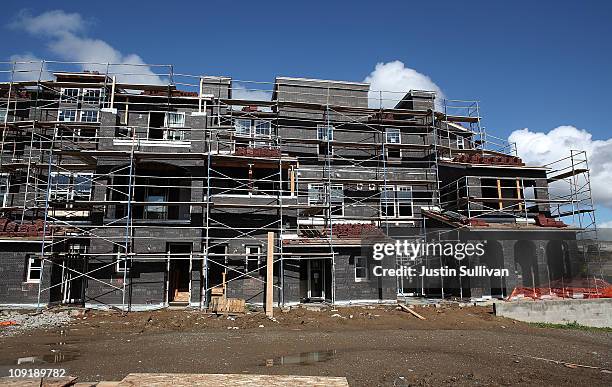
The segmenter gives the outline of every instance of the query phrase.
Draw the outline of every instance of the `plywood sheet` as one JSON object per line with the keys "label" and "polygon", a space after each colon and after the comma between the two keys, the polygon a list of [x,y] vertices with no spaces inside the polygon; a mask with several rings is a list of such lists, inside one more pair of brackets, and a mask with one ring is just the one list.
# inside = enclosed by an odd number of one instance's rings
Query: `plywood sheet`
{"label": "plywood sheet", "polygon": [[153,387],[172,386],[177,387],[197,385],[207,387],[232,386],[264,386],[275,387],[280,386],[303,387],[311,387],[315,386],[328,387],[348,387],[348,383],[345,377],[302,376],[290,375],[257,375],[235,374],[136,374],[130,374],[120,382],[119,387],[137,387],[144,386]]}

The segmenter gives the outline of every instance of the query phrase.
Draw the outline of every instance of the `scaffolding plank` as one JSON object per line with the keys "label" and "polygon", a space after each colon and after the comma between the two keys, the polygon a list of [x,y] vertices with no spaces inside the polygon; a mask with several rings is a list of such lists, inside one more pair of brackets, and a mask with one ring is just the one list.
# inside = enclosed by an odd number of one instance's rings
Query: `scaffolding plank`
{"label": "scaffolding plank", "polygon": [[589,213],[594,212],[594,209],[590,209],[586,208],[588,209],[577,209],[577,210],[561,212],[557,214],[552,214],[552,215],[560,218],[563,217],[571,216],[585,213]]}
{"label": "scaffolding plank", "polygon": [[579,169],[574,169],[557,175],[551,176],[547,178],[547,182],[552,182],[564,179],[573,176],[587,172],[588,172],[588,169],[585,169],[581,168]]}
{"label": "scaffolding plank", "polygon": [[435,114],[437,119],[438,118],[445,121],[453,122],[457,122],[478,123],[481,118],[482,117],[474,116],[470,116],[452,115],[448,115],[441,112],[436,112]]}
{"label": "scaffolding plank", "polygon": [[53,387],[62,387],[73,386],[77,378],[75,377],[51,378],[22,378],[2,377],[0,380],[0,385],[4,386],[19,387],[38,387],[42,386]]}

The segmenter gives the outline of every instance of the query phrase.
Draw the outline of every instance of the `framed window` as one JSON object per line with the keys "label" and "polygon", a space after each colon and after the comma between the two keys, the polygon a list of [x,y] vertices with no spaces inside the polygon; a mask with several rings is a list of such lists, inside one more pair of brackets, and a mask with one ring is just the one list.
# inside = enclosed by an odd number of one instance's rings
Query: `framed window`
{"label": "framed window", "polygon": [[31,283],[39,283],[41,279],[42,269],[42,259],[39,258],[33,255],[27,255],[27,265],[26,282]]}
{"label": "framed window", "polygon": [[81,122],[98,122],[99,113],[98,110],[82,110],[81,113]]}
{"label": "framed window", "polygon": [[73,185],[74,195],[75,199],[82,200],[88,200],[91,198],[92,184],[93,174],[89,173],[77,173],[73,175]]}
{"label": "framed window", "polygon": [[331,206],[331,215],[344,216],[344,196],[343,185],[332,185],[330,194]]}
{"label": "framed window", "polygon": [[321,205],[330,205],[331,209],[331,215],[340,216],[344,216],[344,194],[343,185],[331,185],[330,195],[330,203],[328,203],[326,196],[327,190],[323,184],[308,184],[308,204],[312,205],[316,204]]}
{"label": "framed window", "polygon": [[367,257],[363,256],[355,256],[355,282],[359,282],[366,281],[368,278],[368,262]]}
{"label": "framed window", "polygon": [[129,267],[125,254],[117,253],[115,267],[115,271],[119,273],[123,273],[124,272],[129,271]]}
{"label": "framed window", "polygon": [[399,128],[386,128],[385,133],[385,142],[388,144],[400,144],[401,142],[401,133]]}
{"label": "framed window", "polygon": [[[385,133],[385,143],[389,145],[397,144],[401,144],[401,134],[400,129],[396,128],[386,128]],[[390,158],[402,158],[402,151],[399,147],[395,147],[387,146],[385,150],[386,156]]]}
{"label": "framed window", "polygon": [[77,110],[75,109],[59,109],[58,121],[65,122],[75,122],[77,117]]}
{"label": "framed window", "polygon": [[465,138],[461,136],[457,136],[456,141],[456,145],[457,149],[465,149]]}
{"label": "framed window", "polygon": [[246,270],[249,274],[253,275],[255,271],[259,268],[260,264],[260,260],[261,248],[260,246],[246,246],[246,258],[245,262],[246,266]]}
{"label": "framed window", "polygon": [[396,186],[396,190],[397,216],[401,218],[409,217],[413,217],[413,208],[412,187],[408,186]]}
{"label": "framed window", "polygon": [[65,201],[72,200],[89,200],[91,197],[93,173],[52,172],[50,183],[50,197],[55,200]]}
{"label": "framed window", "polygon": [[333,141],[333,130],[334,130],[333,126],[325,125],[317,125],[317,139],[323,142],[318,144],[318,155],[333,155],[334,150],[332,145],[327,142],[329,141]]}
{"label": "framed window", "polygon": [[[114,256],[115,264],[115,271],[119,273],[123,273],[130,270],[130,266],[129,261],[127,257],[125,245],[114,245],[115,258]],[[131,251],[130,250],[130,245],[128,244],[127,252]]]}
{"label": "framed window", "polygon": [[100,89],[83,89],[82,100],[83,103],[86,104],[95,105],[99,105],[101,98],[102,94],[102,90]]}
{"label": "framed window", "polygon": [[251,120],[247,119],[236,119],[234,122],[234,126],[236,131],[236,135],[245,136],[250,136],[251,134]]}
{"label": "framed window", "polygon": [[395,197],[394,188],[393,186],[385,186],[381,188],[380,198],[381,214],[382,217],[388,217],[392,218],[396,217]]}
{"label": "framed window", "polygon": [[80,93],[78,88],[61,88],[60,102],[69,103],[78,103],[78,98]]}
{"label": "framed window", "polygon": [[388,218],[408,218],[413,216],[413,208],[412,187],[408,186],[382,186],[380,196],[381,217]]}
{"label": "framed window", "polygon": [[52,172],[49,184],[49,191],[50,197],[54,200],[59,200],[66,201],[70,199],[72,195],[71,194],[72,189],[70,181],[71,179],[71,174],[68,172]]}
{"label": "framed window", "polygon": [[0,174],[0,206],[5,207],[7,206],[8,202],[9,191],[10,185],[10,176],[7,174]]}
{"label": "framed window", "polygon": [[[144,218],[147,219],[158,220],[162,220],[167,219],[168,211],[168,206],[163,204],[154,204],[157,203],[162,203],[167,201],[167,197],[168,191],[167,187],[153,187],[147,186],[145,200],[147,204],[144,209]],[[159,181],[154,183],[160,185]]]}
{"label": "framed window", "polygon": [[309,184],[308,187],[308,205],[319,204],[324,204],[325,200],[324,199],[324,186],[321,184]]}
{"label": "framed window", "polygon": [[185,113],[183,112],[166,112],[165,117],[164,126],[168,128],[184,128],[185,126]]}
{"label": "framed window", "polygon": [[184,140],[184,132],[183,130],[175,129],[166,129],[163,134],[163,138],[164,140],[173,141],[180,141]]}
{"label": "framed window", "polygon": [[4,123],[7,122],[7,117],[8,117],[7,113],[7,109],[0,109],[0,123]]}
{"label": "framed window", "polygon": [[330,125],[318,125],[317,128],[317,139],[321,141],[332,141],[333,139],[333,133],[334,127]]}
{"label": "framed window", "polygon": [[265,137],[270,138],[271,136],[271,123],[270,121],[262,120],[256,120],[254,121],[255,127],[255,136],[258,137]]}

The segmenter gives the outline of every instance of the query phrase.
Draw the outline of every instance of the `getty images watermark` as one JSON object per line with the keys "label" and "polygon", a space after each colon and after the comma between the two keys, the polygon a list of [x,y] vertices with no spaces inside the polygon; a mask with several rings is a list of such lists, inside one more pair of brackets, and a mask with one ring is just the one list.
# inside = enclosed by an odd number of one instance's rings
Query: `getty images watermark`
{"label": "getty images watermark", "polygon": [[500,268],[489,268],[485,265],[477,265],[473,266],[461,265],[457,268],[446,266],[435,268],[424,266],[416,267],[406,264],[406,261],[411,262],[430,257],[451,257],[459,261],[473,257],[482,257],[486,252],[486,244],[482,242],[473,243],[469,242],[427,242],[403,240],[397,240],[393,242],[373,244],[373,251],[372,258],[376,261],[381,261],[386,257],[404,258],[401,265],[395,268],[385,268],[380,265],[374,266],[372,270],[374,276],[421,277],[493,277],[505,277],[509,275],[509,270]]}

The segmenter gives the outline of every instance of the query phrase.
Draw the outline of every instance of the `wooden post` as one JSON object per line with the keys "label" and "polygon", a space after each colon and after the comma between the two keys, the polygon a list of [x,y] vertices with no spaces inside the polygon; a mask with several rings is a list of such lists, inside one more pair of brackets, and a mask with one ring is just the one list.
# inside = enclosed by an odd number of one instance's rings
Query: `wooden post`
{"label": "wooden post", "polygon": [[499,210],[502,210],[503,208],[502,194],[501,183],[500,179],[497,179],[497,190],[499,202]]}
{"label": "wooden post", "polygon": [[274,237],[274,232],[268,232],[267,245],[266,286],[265,302],[266,316],[273,317],[273,271]]}
{"label": "wooden post", "polygon": [[518,206],[519,212],[522,212],[523,208],[522,207],[522,202],[519,200],[522,200],[521,189],[521,185],[519,179],[517,179],[516,182],[517,198],[519,199]]}
{"label": "wooden post", "polygon": [[291,166],[290,173],[290,192],[292,198],[295,194],[295,171],[293,166]]}

